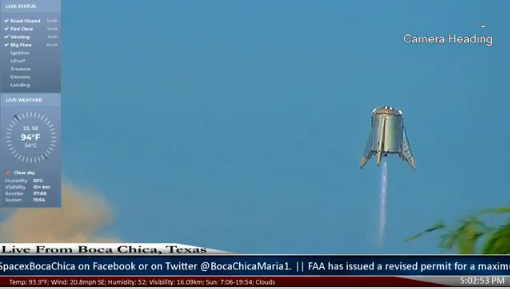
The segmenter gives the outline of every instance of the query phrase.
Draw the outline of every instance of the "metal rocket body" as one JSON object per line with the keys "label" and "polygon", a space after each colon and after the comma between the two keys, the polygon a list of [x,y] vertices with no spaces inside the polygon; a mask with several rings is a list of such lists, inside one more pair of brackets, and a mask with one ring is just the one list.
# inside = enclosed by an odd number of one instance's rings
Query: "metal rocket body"
{"label": "metal rocket body", "polygon": [[370,135],[364,155],[361,162],[361,169],[375,155],[377,165],[380,165],[381,159],[391,154],[395,154],[405,161],[414,169],[416,168],[406,132],[403,121],[402,111],[389,106],[385,106],[373,110],[372,114],[371,129]]}

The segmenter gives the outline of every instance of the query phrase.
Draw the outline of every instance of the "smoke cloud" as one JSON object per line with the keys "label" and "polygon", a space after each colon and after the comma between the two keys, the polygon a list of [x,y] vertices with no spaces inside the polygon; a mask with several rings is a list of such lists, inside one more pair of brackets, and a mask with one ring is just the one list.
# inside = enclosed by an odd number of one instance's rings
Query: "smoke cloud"
{"label": "smoke cloud", "polygon": [[113,211],[104,198],[90,190],[81,189],[69,184],[62,184],[62,208],[43,208],[39,209],[25,208],[12,210],[0,226],[0,239],[4,242],[37,243],[75,243],[98,242],[119,242],[114,238],[102,238],[100,234],[114,222]]}

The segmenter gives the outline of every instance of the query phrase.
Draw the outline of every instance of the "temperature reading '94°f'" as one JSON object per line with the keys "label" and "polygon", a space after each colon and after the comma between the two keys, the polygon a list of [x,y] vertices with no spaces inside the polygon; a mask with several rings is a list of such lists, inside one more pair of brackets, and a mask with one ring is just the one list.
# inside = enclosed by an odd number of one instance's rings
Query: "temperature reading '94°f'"
{"label": "temperature reading '94\u00b0f'", "polygon": [[18,115],[14,115],[13,119],[7,128],[6,137],[6,142],[9,152],[17,159],[22,162],[31,163],[36,163],[48,159],[53,152],[55,148],[57,140],[57,132],[51,120],[43,114],[34,112],[27,112]]}
{"label": "temperature reading '94\u00b0f'", "polygon": [[39,140],[41,135],[39,134],[21,134],[21,140],[24,141],[33,141],[31,140],[37,141]]}

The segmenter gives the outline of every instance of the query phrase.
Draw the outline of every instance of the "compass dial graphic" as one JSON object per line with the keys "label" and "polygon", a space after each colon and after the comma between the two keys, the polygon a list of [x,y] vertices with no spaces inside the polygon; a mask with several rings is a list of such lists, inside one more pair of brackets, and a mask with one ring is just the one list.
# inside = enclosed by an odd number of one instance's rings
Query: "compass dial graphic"
{"label": "compass dial graphic", "polygon": [[28,112],[20,114],[14,115],[7,128],[6,135],[6,142],[7,148],[13,157],[22,162],[29,163],[37,163],[49,159],[55,148],[57,143],[57,133],[54,125],[48,117],[40,113],[34,112]]}

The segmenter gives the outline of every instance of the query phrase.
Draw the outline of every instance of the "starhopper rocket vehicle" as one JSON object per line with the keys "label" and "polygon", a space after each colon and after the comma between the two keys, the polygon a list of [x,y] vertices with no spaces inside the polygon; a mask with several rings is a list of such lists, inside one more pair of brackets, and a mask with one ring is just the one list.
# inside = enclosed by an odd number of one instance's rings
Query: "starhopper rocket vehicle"
{"label": "starhopper rocket vehicle", "polygon": [[416,168],[404,125],[402,114],[402,111],[389,106],[386,106],[372,110],[371,130],[370,135],[364,155],[362,159],[360,168],[363,168],[368,161],[374,156],[376,156],[376,163],[379,167],[382,158],[392,154],[398,155],[401,159],[405,161],[414,169]]}

